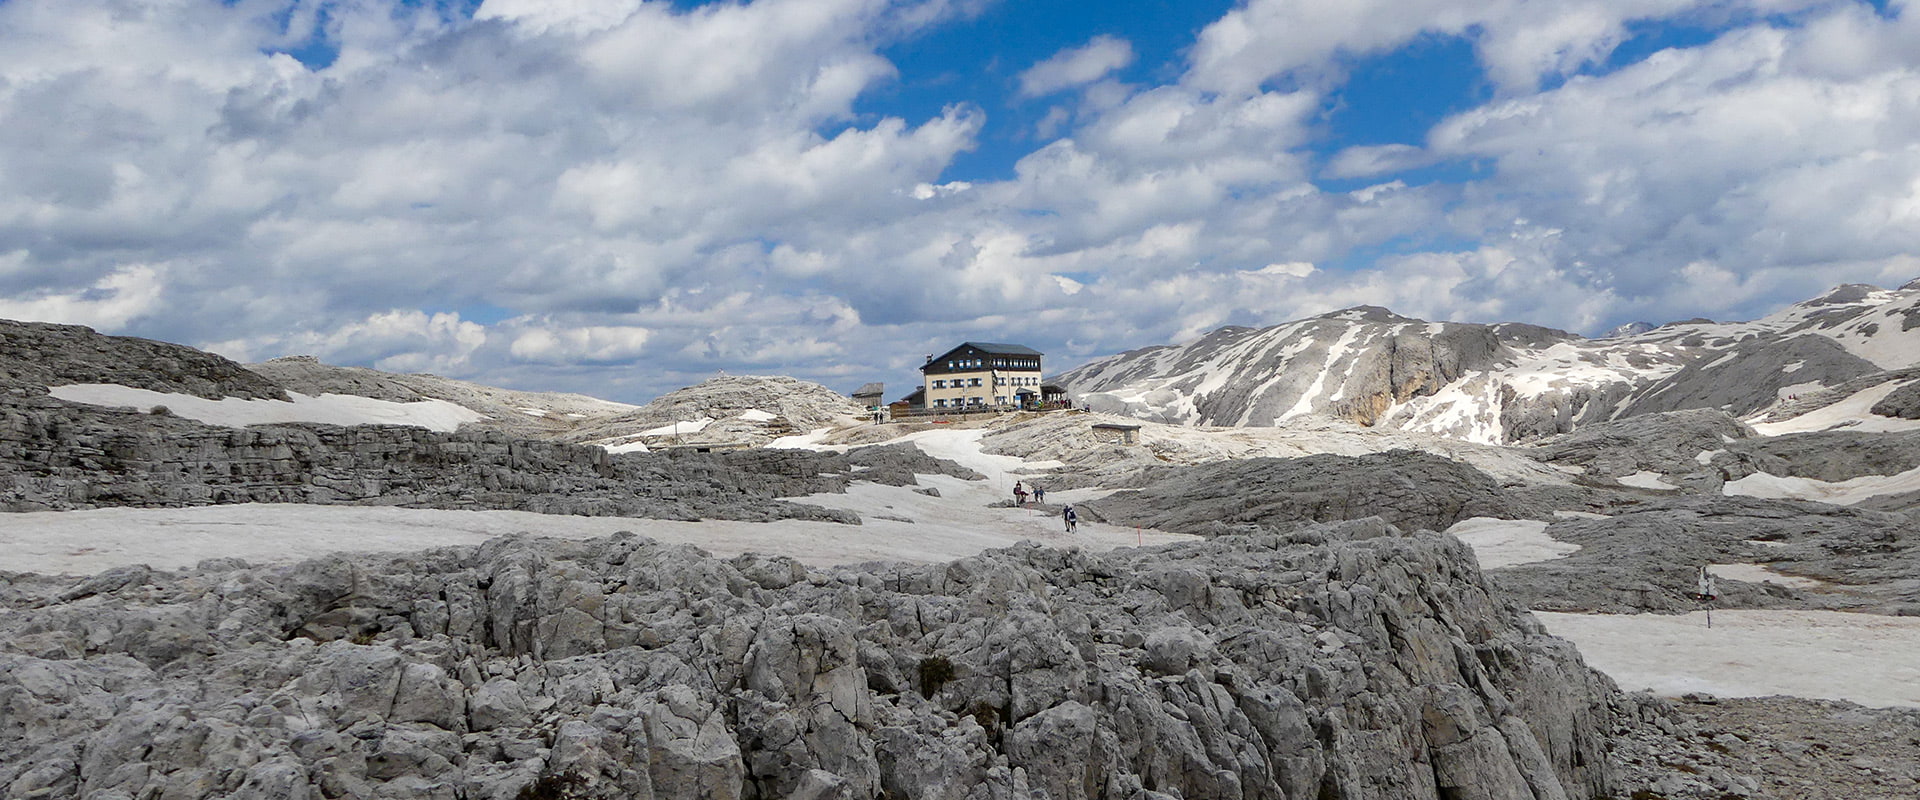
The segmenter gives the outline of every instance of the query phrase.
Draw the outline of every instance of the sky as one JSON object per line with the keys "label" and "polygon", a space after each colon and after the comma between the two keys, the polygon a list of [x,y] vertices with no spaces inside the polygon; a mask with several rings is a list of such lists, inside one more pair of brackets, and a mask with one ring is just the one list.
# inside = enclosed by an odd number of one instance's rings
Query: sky
{"label": "sky", "polygon": [[1017,342],[1046,352],[1049,372],[1126,349],[1185,341],[1224,325],[1268,325],[1364,303],[1432,320],[1528,322],[1593,335],[1628,321],[1755,318],[1844,282],[1897,286],[1920,276],[1920,19],[1910,0],[1120,0],[760,0],[750,3],[607,0],[0,0],[0,318],[61,322],[194,345],[246,362],[302,353],[330,362],[639,402],[720,373],[793,375],[843,390],[883,380],[894,398],[913,388],[923,358],[967,340]]}

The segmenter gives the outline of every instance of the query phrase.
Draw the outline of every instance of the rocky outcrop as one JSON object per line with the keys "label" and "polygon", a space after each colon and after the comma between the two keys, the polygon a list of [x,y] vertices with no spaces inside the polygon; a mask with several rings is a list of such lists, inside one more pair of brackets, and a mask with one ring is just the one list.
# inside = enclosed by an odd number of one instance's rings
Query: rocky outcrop
{"label": "rocky outcrop", "polygon": [[1795,386],[1831,386],[1881,370],[1873,363],[1849,352],[1831,338],[1807,333],[1779,340],[1761,338],[1743,342],[1712,358],[1695,361],[1666,379],[1643,390],[1617,409],[1617,416],[1632,416],[1689,409],[1719,410],[1739,417],[1769,407],[1782,399]]}
{"label": "rocky outcrop", "polygon": [[1643,472],[1682,475],[1699,471],[1714,459],[1701,460],[1701,454],[1727,451],[1730,446],[1754,436],[1750,428],[1719,410],[1692,410],[1648,415],[1583,427],[1569,434],[1548,439],[1525,451],[1542,462],[1578,469],[1593,477],[1615,478]]}
{"label": "rocky outcrop", "polygon": [[1378,517],[1404,530],[1443,530],[1460,520],[1477,516],[1511,518],[1538,516],[1546,512],[1518,502],[1483,472],[1453,460],[1418,451],[1397,450],[1354,457],[1321,455],[1290,459],[1264,458],[1222,462],[1186,468],[1161,468],[1142,489],[1120,492],[1080,505],[1091,518],[1160,530],[1209,535],[1249,529],[1286,529],[1305,523]]}
{"label": "rocky outcrop", "polygon": [[1822,431],[1749,439],[1727,445],[1731,452],[1740,457],[1731,477],[1740,478],[1758,471],[1779,476],[1801,477],[1830,482],[1839,482],[1863,476],[1896,474],[1920,467],[1920,431],[1896,432],[1872,432]]}
{"label": "rocky outcrop", "polygon": [[215,562],[181,575],[120,569],[63,589],[35,576],[9,576],[0,595],[0,791],[10,797],[320,798],[324,797],[1077,798],[1587,798],[1610,793],[1604,733],[1616,694],[1571,649],[1489,595],[1465,547],[1444,536],[1399,537],[1377,521],[1102,555],[1023,547],[945,564],[809,571],[792,560],[748,554],[728,561],[626,535],[587,543],[519,539],[401,556],[338,557],[270,569]]}
{"label": "rocky outcrop", "polygon": [[1885,417],[1914,420],[1920,418],[1920,381],[1910,381],[1899,386],[1878,402],[1871,409],[1871,413]]}
{"label": "rocky outcrop", "polygon": [[854,478],[907,485],[915,472],[972,476],[971,472],[924,455],[914,448],[872,448],[853,456],[787,450],[611,455],[599,448],[523,439],[488,431],[437,432],[412,427],[293,425],[218,428],[166,416],[73,406],[42,397],[0,399],[0,510],[74,509],[107,506],[186,506],[244,502],[351,503],[463,509],[512,509],[551,513],[686,519],[714,518],[756,520],[795,518],[858,522],[854,514],[775,499],[842,490]]}
{"label": "rocky outcrop", "polygon": [[1815,590],[1759,581],[1719,579],[1715,608],[1791,608],[1845,610],[1895,614],[1920,613],[1920,548],[1920,537],[1908,516],[1811,502],[1744,497],[1680,496],[1653,499],[1615,510],[1612,517],[1561,519],[1546,527],[1545,534],[1556,540],[1579,545],[1581,549],[1563,558],[1488,571],[1489,579],[1506,594],[1535,610],[1603,613],[1686,612],[1703,607],[1695,596],[1697,569],[1706,564],[1761,564],[1782,575],[1825,582]]}
{"label": "rocky outcrop", "polygon": [[1674,703],[1638,696],[1637,723],[1624,725],[1612,755],[1627,797],[1662,798],[1669,800],[1724,800],[1728,798],[1854,798],[1882,800],[1920,796],[1920,708],[1865,708],[1852,703],[1784,697],[1730,698],[1690,695]]}
{"label": "rocky outcrop", "polygon": [[705,445],[760,446],[782,436],[804,433],[864,414],[864,407],[820,384],[782,376],[720,376],[670,392],[639,408],[616,416],[583,421],[578,428],[562,437],[564,441],[612,446],[635,444],[656,447]]}
{"label": "rocky outcrop", "polygon": [[18,394],[41,394],[47,386],[93,383],[117,384],[161,392],[184,393],[214,399],[225,397],[288,399],[282,389],[270,381],[223,357],[180,345],[131,337],[101,335],[88,327],[0,320],[0,393],[16,389]]}

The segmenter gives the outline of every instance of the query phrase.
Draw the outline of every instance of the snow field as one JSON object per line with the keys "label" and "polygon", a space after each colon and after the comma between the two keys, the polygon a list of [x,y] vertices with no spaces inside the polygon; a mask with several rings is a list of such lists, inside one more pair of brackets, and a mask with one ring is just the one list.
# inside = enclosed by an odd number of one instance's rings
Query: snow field
{"label": "snow field", "polygon": [[1781,695],[1850,701],[1869,706],[1920,707],[1920,619],[1825,611],[1721,610],[1712,612],[1712,628],[1707,627],[1706,614],[1620,616],[1533,612],[1552,634],[1573,641],[1589,664],[1613,678],[1625,690],[1649,690],[1668,697],[1694,692],[1733,697]]}
{"label": "snow field", "polygon": [[[945,561],[1032,539],[1046,545],[1102,551],[1142,543],[1150,545],[1192,539],[1185,535],[1145,532],[1084,522],[1071,538],[1053,516],[1022,509],[976,509],[974,514],[912,503],[907,497],[939,501],[904,489],[858,484],[855,498],[838,507],[872,508],[863,525],[791,520],[763,523],[715,520],[695,522],[611,517],[558,516],[516,511],[463,511],[383,507],[252,504],[170,509],[116,509],[9,514],[0,534],[0,571],[80,575],[132,564],[179,570],[212,558],[237,557],[254,564],[288,563],[338,552],[399,552],[458,545],[476,545],[494,537],[523,534],[568,539],[591,539],[626,530],[669,543],[694,545],[723,558],[751,551],[789,556],[815,567],[880,560]],[[891,515],[918,521],[889,520],[872,515]]]}
{"label": "snow field", "polygon": [[[1693,692],[1742,697],[1782,694],[1801,697],[1846,700],[1872,706],[1920,706],[1920,619],[1817,611],[1721,610],[1713,613],[1713,628],[1706,628],[1706,615],[1610,615],[1534,612],[1552,634],[1573,641],[1588,663],[1630,691],[1644,689],[1670,697]],[[1446,531],[1471,546],[1483,570],[1563,558],[1580,546],[1557,541],[1544,534],[1547,522],[1474,518],[1459,522]],[[1806,588],[1822,586],[1820,581],[1781,574],[1759,564],[1709,564],[1709,573],[1723,579]],[[1563,518],[1598,516],[1565,511]]]}
{"label": "snow field", "polygon": [[315,423],[348,426],[362,424],[419,426],[442,432],[452,432],[462,424],[485,418],[477,412],[440,399],[401,403],[351,395],[323,394],[316,397],[289,391],[292,401],[233,398],[211,400],[188,394],[166,393],[113,384],[74,384],[49,388],[50,395],[63,400],[107,407],[131,407],[143,410],[162,405],[177,416],[209,424],[233,427],[277,423]]}

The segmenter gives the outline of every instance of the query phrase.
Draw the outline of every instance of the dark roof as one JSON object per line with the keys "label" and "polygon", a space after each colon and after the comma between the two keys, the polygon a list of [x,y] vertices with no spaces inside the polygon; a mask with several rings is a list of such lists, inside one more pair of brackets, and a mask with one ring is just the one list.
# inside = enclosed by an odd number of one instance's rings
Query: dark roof
{"label": "dark roof", "polygon": [[921,368],[923,372],[937,362],[943,361],[956,352],[968,348],[974,348],[992,355],[1011,355],[1040,357],[1044,354],[1031,348],[1014,344],[967,341],[939,355],[928,359],[925,366]]}
{"label": "dark roof", "polygon": [[1137,424],[1103,423],[1096,423],[1091,426],[1092,429],[1101,430],[1108,430],[1131,431],[1140,430],[1142,426]]}
{"label": "dark roof", "polygon": [[851,393],[850,397],[875,396],[884,394],[884,382],[870,382],[863,385]]}
{"label": "dark roof", "polygon": [[964,343],[960,346],[970,346],[991,354],[1041,356],[1043,353],[1022,345],[1002,343],[993,343],[969,341]]}

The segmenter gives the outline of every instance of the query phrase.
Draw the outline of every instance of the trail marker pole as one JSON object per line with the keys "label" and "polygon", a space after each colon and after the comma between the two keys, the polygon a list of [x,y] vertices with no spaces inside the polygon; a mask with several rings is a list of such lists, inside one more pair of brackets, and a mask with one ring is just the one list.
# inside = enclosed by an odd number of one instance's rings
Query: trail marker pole
{"label": "trail marker pole", "polygon": [[1711,610],[1711,603],[1717,596],[1717,588],[1713,577],[1709,570],[1707,565],[1703,564],[1699,569],[1697,575],[1697,591],[1695,596],[1703,603],[1707,629],[1712,629]]}

